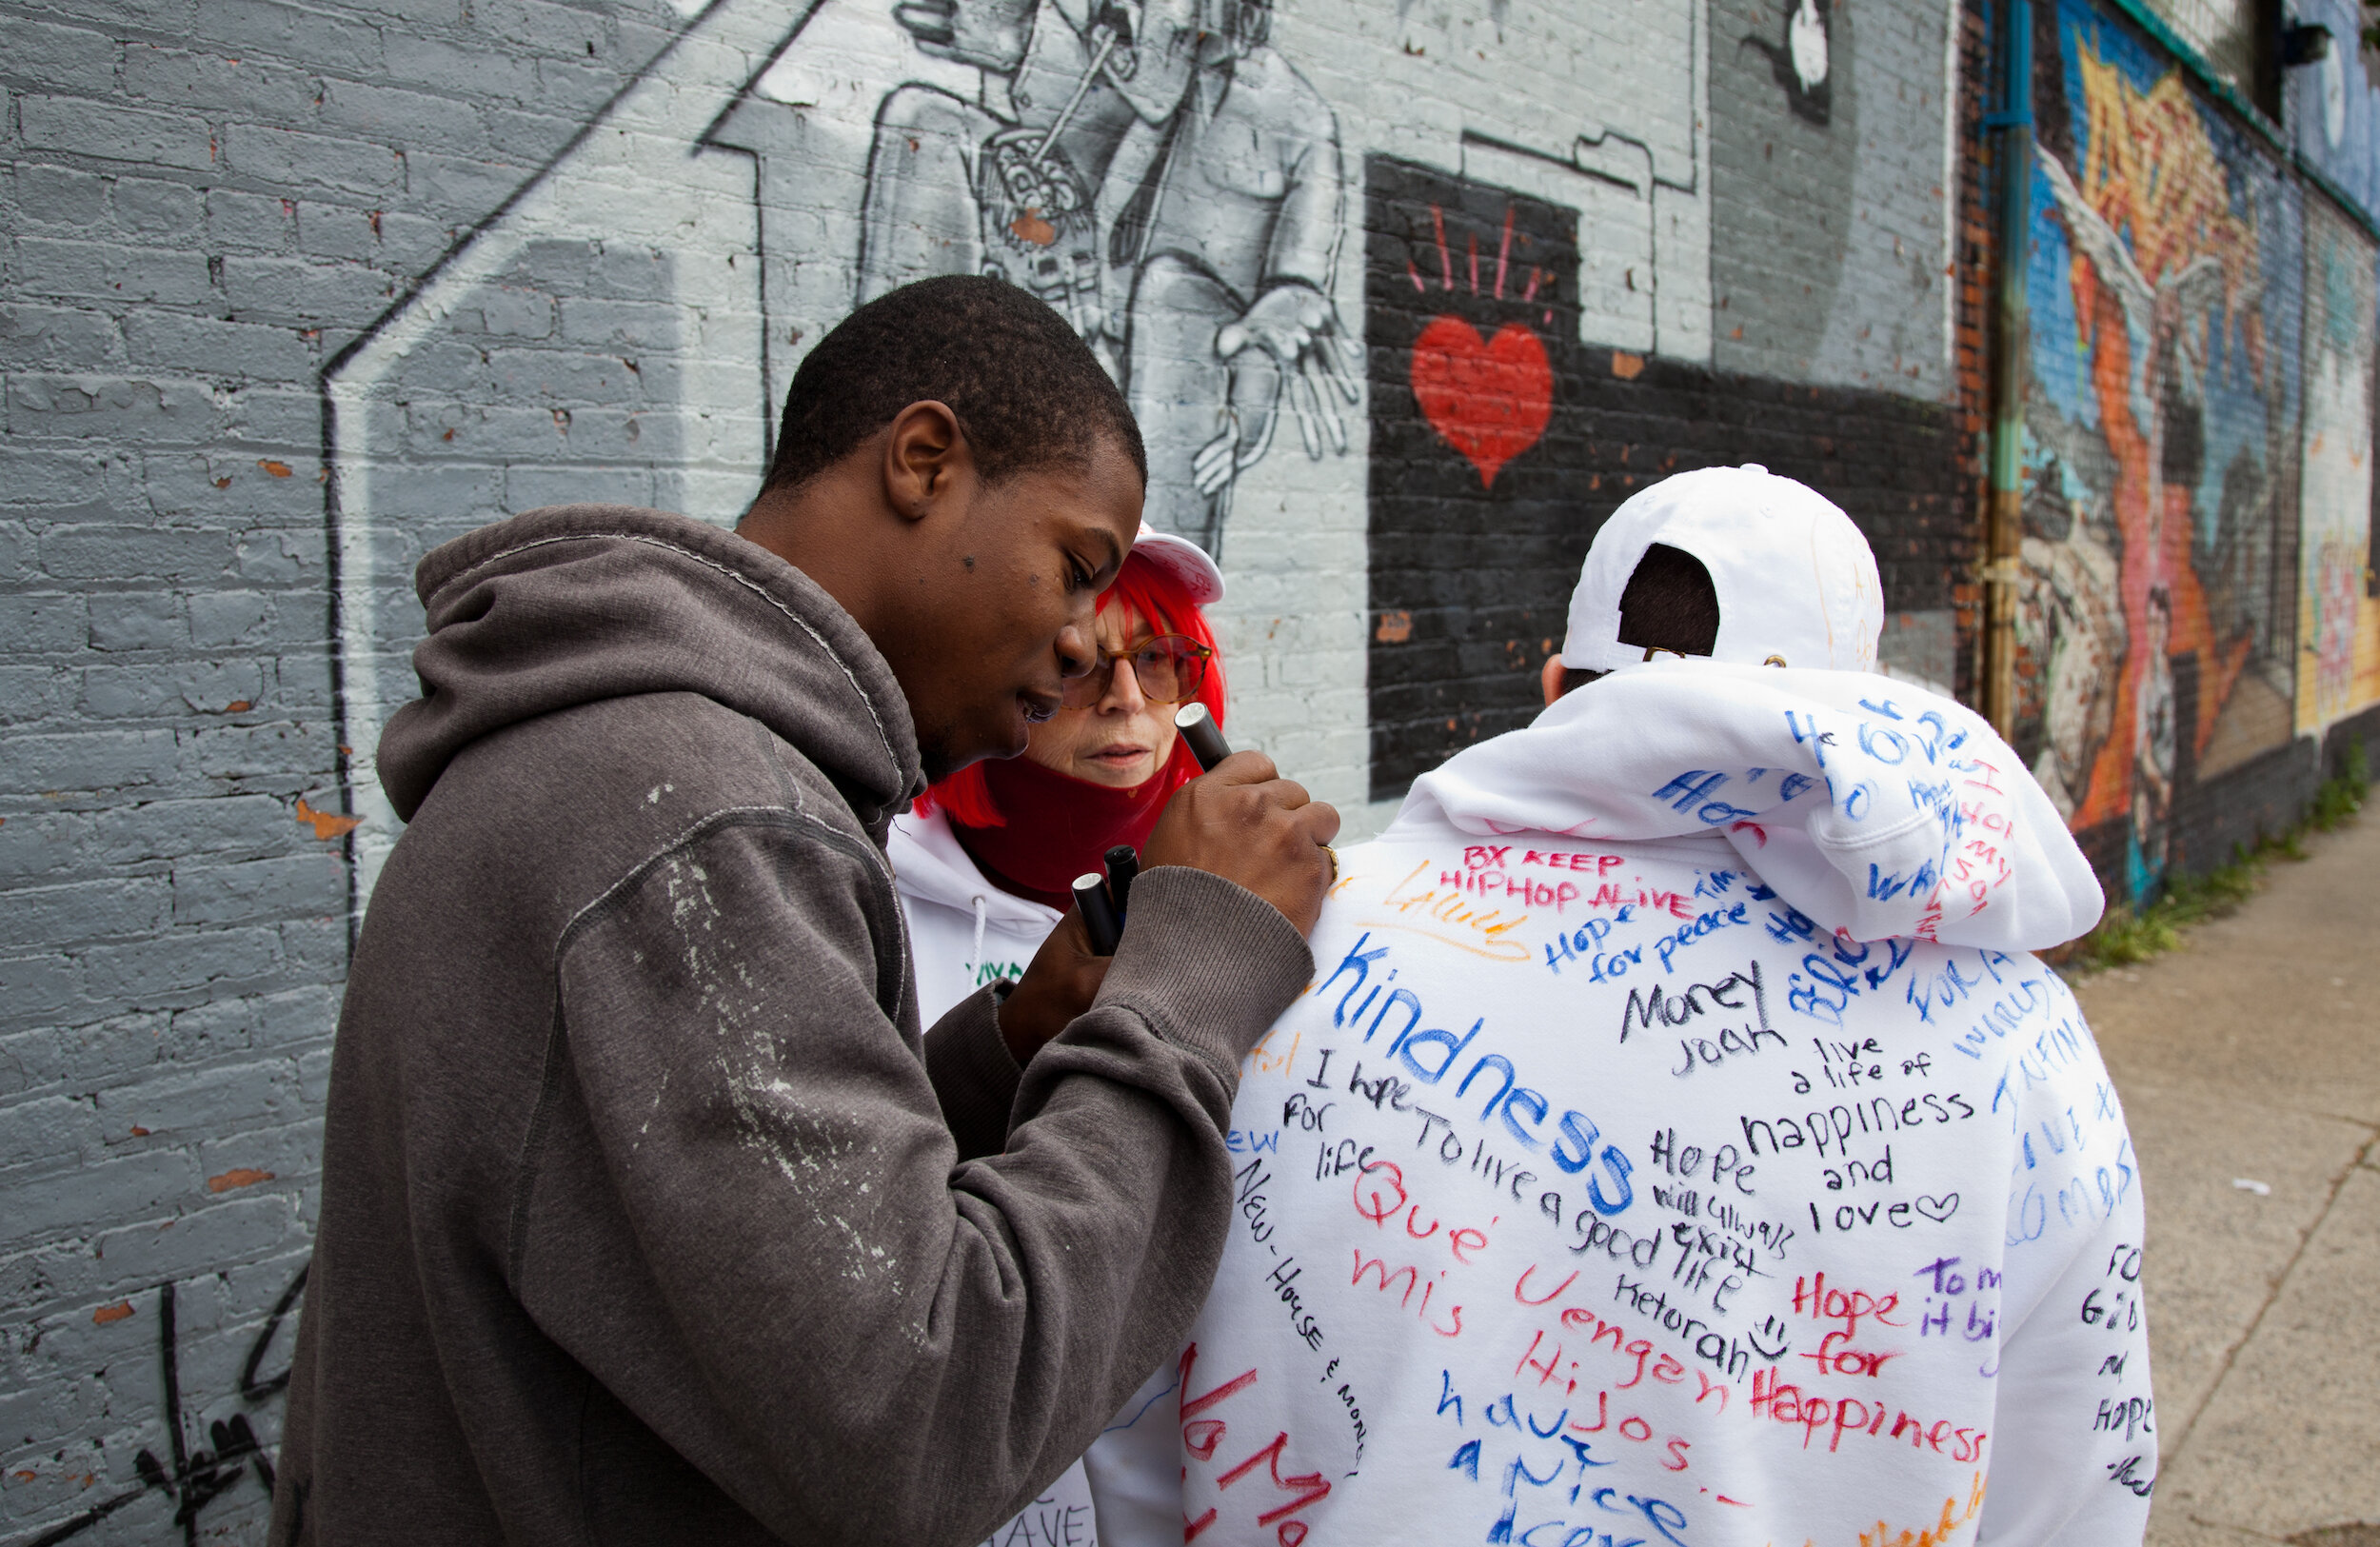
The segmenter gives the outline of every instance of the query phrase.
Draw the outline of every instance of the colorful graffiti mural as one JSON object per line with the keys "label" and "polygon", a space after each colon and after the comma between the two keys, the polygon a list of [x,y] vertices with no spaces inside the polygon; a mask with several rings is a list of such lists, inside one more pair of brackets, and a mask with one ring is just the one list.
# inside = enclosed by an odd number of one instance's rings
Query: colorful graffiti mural
{"label": "colorful graffiti mural", "polygon": [[2177,793],[2286,742],[2293,732],[2295,579],[2288,563],[2298,464],[2303,191],[2247,132],[2192,92],[2175,63],[2079,0],[2057,10],[2055,68],[2036,74],[2037,155],[2029,288],[2033,319],[2025,564],[2029,587],[2019,627],[2029,698],[2020,738],[2046,787],[2133,892],[2152,887],[2166,868]]}
{"label": "colorful graffiti mural", "polygon": [[2308,209],[2306,287],[2307,306],[2302,517],[2299,548],[2299,620],[2298,729],[2317,732],[2380,694],[2380,621],[2368,594],[2372,488],[2375,245],[2339,214],[2317,203]]}

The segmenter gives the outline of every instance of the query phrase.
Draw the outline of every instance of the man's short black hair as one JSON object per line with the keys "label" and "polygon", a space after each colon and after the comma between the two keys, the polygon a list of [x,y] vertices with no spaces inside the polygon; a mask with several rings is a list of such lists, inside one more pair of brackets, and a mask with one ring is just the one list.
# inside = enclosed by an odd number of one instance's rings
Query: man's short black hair
{"label": "man's short black hair", "polygon": [[[1682,655],[1708,657],[1715,650],[1720,609],[1708,569],[1697,557],[1665,544],[1650,545],[1623,589],[1618,644],[1642,648],[1656,648]],[[1562,693],[1567,694],[1607,674],[1572,668],[1566,672]]]}
{"label": "man's short black hair", "polygon": [[1720,620],[1715,586],[1703,562],[1683,550],[1662,543],[1649,545],[1623,590],[1618,642],[1625,645],[1657,648],[1684,655],[1708,657],[1714,651]]}
{"label": "man's short black hair", "polygon": [[1146,484],[1146,457],[1140,431],[1121,392],[1083,340],[1057,311],[1016,286],[983,276],[943,276],[902,287],[857,308],[815,346],[797,370],[785,399],[775,454],[764,489],[797,487],[857,448],[914,402],[939,400],[956,414],[978,469],[986,481],[1053,463],[1085,468],[1101,435],[1121,442]]}

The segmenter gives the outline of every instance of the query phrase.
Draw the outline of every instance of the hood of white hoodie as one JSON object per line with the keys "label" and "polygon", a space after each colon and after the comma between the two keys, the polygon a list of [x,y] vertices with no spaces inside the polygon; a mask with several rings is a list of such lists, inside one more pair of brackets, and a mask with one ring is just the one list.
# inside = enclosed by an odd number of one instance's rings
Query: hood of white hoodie
{"label": "hood of white hoodie", "polygon": [[893,819],[887,847],[898,888],[908,897],[972,914],[980,901],[987,924],[1032,929],[1045,934],[1062,915],[1061,911],[1010,893],[990,883],[955,838],[945,813],[939,810],[921,816],[913,808]]}
{"label": "hood of white hoodie", "polygon": [[1908,684],[1866,673],[1664,660],[1623,668],[1557,701],[1527,727],[1465,750],[1417,782],[1391,829],[1441,822],[1476,835],[1537,832],[1623,842],[1721,832],[1761,881],[1812,921],[1862,942],[1903,937],[2010,951],[2044,949],[2087,932],[2105,907],[2101,887],[2054,806],[2010,747],[1971,709]]}

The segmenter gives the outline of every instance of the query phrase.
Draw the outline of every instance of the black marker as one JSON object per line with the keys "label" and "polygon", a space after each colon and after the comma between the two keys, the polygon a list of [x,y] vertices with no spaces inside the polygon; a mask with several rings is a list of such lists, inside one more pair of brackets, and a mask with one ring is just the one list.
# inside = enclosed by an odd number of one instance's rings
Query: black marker
{"label": "black marker", "polygon": [[1103,856],[1106,868],[1108,888],[1116,915],[1121,922],[1128,911],[1128,894],[1139,868],[1139,858],[1136,850],[1130,844],[1118,844],[1108,849]]}
{"label": "black marker", "polygon": [[1105,889],[1103,879],[1098,872],[1080,875],[1071,885],[1095,956],[1113,956],[1121,941],[1121,925]]}
{"label": "black marker", "polygon": [[1192,703],[1180,709],[1175,718],[1177,728],[1187,743],[1203,772],[1210,771],[1231,754],[1231,749],[1204,704]]}

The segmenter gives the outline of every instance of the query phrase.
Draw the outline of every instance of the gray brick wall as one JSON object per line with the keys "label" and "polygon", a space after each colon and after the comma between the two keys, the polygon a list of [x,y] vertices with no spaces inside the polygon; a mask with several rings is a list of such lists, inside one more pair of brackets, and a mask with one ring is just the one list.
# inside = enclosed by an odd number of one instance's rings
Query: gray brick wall
{"label": "gray brick wall", "polygon": [[[260,1540],[267,1491],[242,1434],[273,1443],[290,1327],[270,1318],[307,1259],[323,1088],[347,947],[348,841],[299,814],[342,812],[322,459],[321,367],[565,143],[666,41],[680,18],[661,4],[414,3],[304,7],[263,0],[64,0],[0,10],[0,1540],[45,1539],[111,1503],[75,1540],[159,1541],[184,1508],[203,1534]],[[169,1283],[179,1413],[167,1412],[164,1311]]]}
{"label": "gray brick wall", "polygon": [[1952,83],[1946,79],[1952,7],[1943,0],[1900,0],[1887,7],[1834,6],[1825,72],[1814,92],[1799,91],[1787,39],[1788,18],[1797,8],[1769,0],[1712,0],[1712,97],[1729,108],[1714,114],[1712,163],[1715,196],[1725,217],[1715,224],[1712,258],[1716,365],[1722,369],[1948,401],[1955,396],[1948,329],[1950,184],[1943,131]]}

